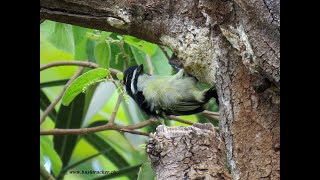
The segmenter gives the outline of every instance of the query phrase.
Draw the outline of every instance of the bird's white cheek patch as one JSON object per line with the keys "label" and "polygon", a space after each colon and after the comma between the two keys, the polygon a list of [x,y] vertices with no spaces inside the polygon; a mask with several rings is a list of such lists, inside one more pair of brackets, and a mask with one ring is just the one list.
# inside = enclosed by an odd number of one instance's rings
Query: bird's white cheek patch
{"label": "bird's white cheek patch", "polygon": [[136,93],[136,89],[134,87],[134,83],[136,76],[137,69],[135,69],[133,75],[133,77],[131,81],[131,90],[134,95]]}

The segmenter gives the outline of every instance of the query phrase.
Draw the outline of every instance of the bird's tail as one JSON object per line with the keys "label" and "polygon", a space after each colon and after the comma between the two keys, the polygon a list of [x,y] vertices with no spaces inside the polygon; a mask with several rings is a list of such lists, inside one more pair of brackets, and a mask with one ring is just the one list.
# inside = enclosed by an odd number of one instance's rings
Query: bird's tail
{"label": "bird's tail", "polygon": [[212,97],[215,98],[216,101],[219,106],[219,102],[217,92],[214,86],[210,88],[205,92],[205,100],[204,100],[205,102],[209,101]]}

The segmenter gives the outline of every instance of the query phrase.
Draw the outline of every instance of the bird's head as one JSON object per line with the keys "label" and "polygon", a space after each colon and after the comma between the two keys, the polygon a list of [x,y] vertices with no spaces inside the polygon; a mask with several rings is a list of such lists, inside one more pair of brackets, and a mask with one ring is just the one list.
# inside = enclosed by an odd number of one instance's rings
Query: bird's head
{"label": "bird's head", "polygon": [[129,95],[132,93],[136,92],[137,89],[136,84],[137,84],[138,78],[140,75],[144,74],[143,65],[142,63],[141,65],[129,67],[129,68],[125,70],[124,75],[124,77],[123,82]]}

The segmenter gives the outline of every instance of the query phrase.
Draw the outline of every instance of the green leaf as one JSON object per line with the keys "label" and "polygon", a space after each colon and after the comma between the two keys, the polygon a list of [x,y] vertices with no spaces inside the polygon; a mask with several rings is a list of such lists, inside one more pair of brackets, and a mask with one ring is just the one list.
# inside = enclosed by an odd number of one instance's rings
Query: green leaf
{"label": "green leaf", "polygon": [[[113,150],[112,146],[110,145],[100,137],[97,135],[92,133],[85,136],[84,135],[85,140],[99,151],[101,151],[104,149],[108,148],[112,148],[108,153],[104,154],[104,156],[110,160],[115,166],[119,168],[119,169],[124,168],[129,166],[128,162],[114,149]],[[128,177],[131,179],[135,179],[136,177],[137,172],[128,174]],[[99,122],[95,122],[95,124],[97,123]]]}
{"label": "green leaf", "polygon": [[116,75],[116,76],[119,80],[123,80],[123,76],[124,76],[122,72],[118,72]]}
{"label": "green leaf", "polygon": [[88,40],[96,41],[100,40],[101,35],[99,34],[97,34],[93,32],[89,32],[87,33],[86,34],[86,38],[90,39]]}
{"label": "green leaf", "polygon": [[92,123],[87,127],[91,128],[89,127],[95,127],[104,125],[110,121],[107,120],[98,120]]}
{"label": "green leaf", "polygon": [[[197,114],[195,115],[197,119],[198,122],[201,123],[210,123],[210,121],[203,115],[199,113],[200,114]],[[215,124],[214,125],[215,127]]]}
{"label": "green leaf", "polygon": [[87,32],[93,31],[92,30],[78,26],[72,25],[72,29],[73,33],[74,41],[76,45],[81,43],[81,42],[86,40],[86,37],[85,39]]}
{"label": "green leaf", "polygon": [[106,142],[100,137],[98,135],[94,134],[89,134],[85,136],[84,135],[85,140],[99,151],[101,151],[104,149],[108,148],[112,148],[113,149],[108,152],[110,153],[105,154],[106,158],[107,158],[115,164],[118,168],[125,167],[129,166],[129,165],[123,157],[117,152]]}
{"label": "green leaf", "polygon": [[[82,123],[85,99],[85,94],[80,94],[80,95],[76,97],[72,103],[68,106],[61,105],[58,113],[55,125],[55,128],[64,129],[71,129],[80,128]],[[64,167],[67,166],[71,156],[74,148],[76,144],[78,135],[56,135],[53,137],[54,147],[55,149],[61,158]]]}
{"label": "green leaf", "polygon": [[66,85],[69,80],[70,79],[63,79],[61,80],[50,81],[46,82],[40,83],[40,88],[44,88],[48,87],[59,86]]}
{"label": "green leaf", "polygon": [[43,166],[44,166],[45,163],[44,156],[41,150],[40,151],[40,165]]}
{"label": "green leaf", "polygon": [[[90,104],[88,104],[88,108],[86,110],[86,115],[84,119],[83,126],[86,126],[92,117],[102,109],[112,96],[113,93],[116,89],[113,83],[111,82],[102,82],[104,83],[99,83],[92,93]],[[91,88],[87,89],[90,90],[91,90]],[[91,91],[88,92],[91,93]]]}
{"label": "green leaf", "polygon": [[[163,52],[162,52],[161,48],[158,47],[156,50],[156,51],[152,57],[151,55],[151,62],[154,69],[154,73],[160,75],[166,76],[167,75],[171,75],[172,73],[172,68]],[[168,52],[169,56],[173,53]]]}
{"label": "green leaf", "polygon": [[[147,158],[144,153],[140,154],[143,153],[138,151],[144,151],[140,149],[139,150],[132,146],[137,143],[137,142],[135,142],[129,141],[128,136],[132,134],[125,133],[121,133],[117,131],[103,131],[105,132],[100,132],[96,134],[111,146],[120,154],[125,157],[130,156],[135,157],[134,159],[130,158],[126,161],[129,162],[130,160],[130,164],[140,163],[145,162],[146,158]],[[96,121],[92,123],[91,123],[89,127],[95,127],[101,125],[100,121]],[[135,137],[139,137],[144,140],[142,141],[144,142],[139,141],[138,140],[138,144],[145,143],[146,139],[147,138],[143,136],[131,135]],[[118,124],[117,122],[116,125]]]}
{"label": "green leaf", "polygon": [[110,46],[108,42],[107,41],[103,41],[99,43],[98,43],[95,48],[94,53],[95,58],[100,67],[105,68],[109,68],[111,52],[110,50]]}
{"label": "green leaf", "polygon": [[113,32],[106,32],[104,31],[101,33],[100,40],[106,40],[106,38],[110,36],[112,33]]}
{"label": "green leaf", "polygon": [[[161,49],[161,48],[157,47],[156,51],[153,56],[149,57],[151,58],[151,63],[154,69],[154,73],[158,75],[171,75],[172,71],[172,67],[170,66],[166,57],[163,53]],[[132,46],[131,45],[131,49],[137,64],[143,64],[144,66],[144,70],[145,72],[149,72],[149,67],[146,61],[146,57],[144,53],[140,50],[139,49]]]}
{"label": "green leaf", "polygon": [[71,84],[67,89],[64,94],[62,98],[62,104],[66,106],[68,106],[73,99],[79,94],[84,91],[83,90],[84,88],[88,88],[87,87],[104,78],[110,74],[110,72],[108,69],[96,68],[98,69],[94,69],[85,73],[80,76],[74,81]]}
{"label": "green leaf", "polygon": [[46,20],[44,22],[40,24],[40,33],[42,37],[42,35],[46,38],[53,32],[55,23],[54,21]]}
{"label": "green leaf", "polygon": [[[87,117],[88,114],[87,114],[89,107],[90,104],[96,88],[98,85],[99,84],[95,84],[87,88],[85,95],[84,113],[86,116],[84,117]],[[91,62],[95,63],[94,54],[94,44],[90,39],[89,41],[88,39],[86,48],[89,48],[87,47],[92,46],[91,49],[92,50],[86,49],[86,53],[91,57],[91,56],[94,58],[90,59],[89,58],[89,62]],[[93,69],[85,68],[84,70],[84,74],[85,73],[89,71]],[[86,121],[85,118],[83,123],[87,122]]]}
{"label": "green leaf", "polygon": [[[134,116],[139,113],[135,111],[130,111],[129,105],[133,106],[132,107],[136,106],[133,102],[133,101],[132,99],[130,103],[130,98],[129,100],[129,104],[128,104],[124,101],[121,102],[121,104],[123,108],[126,115],[127,119],[129,123],[130,124],[134,124],[135,121],[133,121],[137,119],[135,119],[133,118],[137,116]],[[138,117],[137,120],[137,121],[139,121]],[[133,114],[130,113],[133,112]]]}
{"label": "green leaf", "polygon": [[[43,111],[45,111],[47,108],[51,103],[49,99],[46,95],[42,89],[40,89],[40,109]],[[51,112],[47,115],[52,119],[50,120],[55,121],[56,117],[57,117],[57,113],[54,107]]]}
{"label": "green leaf", "polygon": [[[97,43],[97,42],[90,39],[89,38],[86,44],[86,53],[90,62],[92,62],[96,63],[96,61],[94,55],[94,49]],[[84,72],[88,71],[90,69],[88,68],[85,68]],[[89,69],[88,70],[87,70],[85,69]]]}
{"label": "green leaf", "polygon": [[139,49],[150,56],[151,56],[156,52],[157,46],[156,44],[150,43],[146,41],[144,41],[132,36],[126,36],[128,35],[124,36],[124,41],[132,46],[133,46]]}
{"label": "green leaf", "polygon": [[116,35],[117,39],[122,40],[124,37],[121,35]]}
{"label": "green leaf", "polygon": [[148,162],[144,163],[143,163],[139,170],[138,176],[137,180],[152,180],[154,179],[156,175],[154,171],[151,167],[150,163]]}
{"label": "green leaf", "polygon": [[110,67],[112,67],[116,69],[121,69],[119,70],[123,69],[124,62],[122,61],[124,61],[122,56],[120,48],[114,43],[112,43],[110,44],[111,52]]}
{"label": "green leaf", "polygon": [[[138,164],[138,165],[128,167],[121,169],[118,171],[111,173],[107,175],[106,175],[96,178],[93,179],[95,180],[112,179],[112,178],[114,179],[116,177],[127,176],[131,174],[136,174],[138,172],[141,165],[142,164]],[[144,180],[148,180],[150,179],[146,179]]]}
{"label": "green leaf", "polygon": [[71,54],[74,54],[75,50],[74,38],[72,29],[72,25],[55,22],[54,27],[54,31],[49,35],[48,39],[51,43],[54,46],[58,49]]}
{"label": "green leaf", "polygon": [[[137,105],[131,97],[129,100],[129,104],[126,104],[123,100],[122,104],[122,108],[123,107],[127,117],[129,124],[133,124],[145,121],[147,118],[148,120],[148,116],[145,115]],[[149,128],[150,126],[151,125],[144,127],[142,128]]]}
{"label": "green leaf", "polygon": [[85,162],[98,156],[104,154],[108,153],[111,149],[112,151],[112,148],[107,148],[98,153],[92,155],[88,157],[74,163],[63,168],[62,173],[61,171],[61,175],[63,172],[63,174],[67,172],[68,170],[73,168]]}
{"label": "green leaf", "polygon": [[75,51],[74,58],[78,60],[84,60],[88,59],[88,58],[87,54],[85,50],[86,50],[86,46],[88,39],[86,36],[86,33],[93,30],[89,30],[89,29],[77,26],[72,26],[73,34],[75,45]]}
{"label": "green leaf", "polygon": [[133,46],[130,46],[131,50],[135,60],[138,65],[143,64],[144,66],[144,70],[145,72],[149,72],[148,64],[146,62],[146,56],[144,52]]}
{"label": "green leaf", "polygon": [[[60,158],[56,151],[55,151],[53,147],[52,142],[49,138],[48,136],[41,136],[40,139],[40,154],[42,153],[43,156],[47,156],[50,159],[52,167],[53,174],[56,176],[60,173],[62,167],[62,163]],[[41,165],[41,162],[40,163]]]}

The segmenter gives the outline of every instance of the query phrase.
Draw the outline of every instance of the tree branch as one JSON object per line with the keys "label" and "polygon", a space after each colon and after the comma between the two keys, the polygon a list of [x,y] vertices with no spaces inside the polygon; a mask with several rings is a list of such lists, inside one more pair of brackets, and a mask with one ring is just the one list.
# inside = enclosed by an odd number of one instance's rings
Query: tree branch
{"label": "tree branch", "polygon": [[97,68],[100,66],[97,64],[92,62],[84,61],[80,61],[74,60],[76,61],[57,61],[43,65],[44,66],[40,66],[40,71],[53,67],[60,66],[80,66],[92,68]]}
{"label": "tree branch", "polygon": [[[161,29],[159,23],[157,29],[151,30],[150,29],[157,20],[152,20],[152,22],[143,20],[131,15],[133,13],[143,13],[144,9],[148,6],[145,2],[138,2],[140,1],[133,2],[125,0],[92,1],[89,3],[84,3],[84,1],[73,1],[67,0],[62,2],[57,0],[40,0],[40,18],[61,22],[72,24],[84,27],[102,30],[106,31],[115,32],[119,34],[128,34],[145,39],[149,41],[154,43],[159,41],[160,34],[158,33]],[[152,6],[149,13],[151,18],[154,15],[151,11]]]}
{"label": "tree branch", "polygon": [[[124,126],[120,126],[108,123],[108,124],[100,126],[88,128],[70,129],[60,129],[44,130],[40,131],[40,135],[50,135],[75,134],[77,135],[86,134],[90,133],[103,131],[108,130],[116,130],[122,132],[126,132],[128,133],[142,135],[147,136],[150,134],[144,132],[134,131],[134,129],[139,129],[143,127],[145,127],[152,124],[156,122],[158,122],[158,120],[154,118],[149,118],[151,119],[132,125]],[[187,124],[191,125],[195,124],[194,123],[187,121],[175,116],[171,115],[172,116],[167,116],[169,119]],[[117,105],[116,104],[115,108],[116,110]],[[113,111],[116,112],[115,110]]]}
{"label": "tree branch", "polygon": [[180,118],[172,115],[166,117],[170,118],[169,119],[179,122],[191,125],[195,124],[191,122]]}
{"label": "tree branch", "polygon": [[204,114],[214,116],[218,116],[219,118],[219,113],[206,110],[205,110],[201,113]]}
{"label": "tree branch", "polygon": [[[82,134],[86,134],[94,132],[98,132],[106,130],[119,130],[117,131],[125,130],[132,130],[141,128],[149,125],[154,123],[158,121],[158,120],[152,118],[148,120],[134,125],[122,126],[109,125],[105,125],[94,127],[88,128],[70,129],[62,129],[44,130],[40,131],[40,135],[49,135],[68,134],[78,134],[76,135]],[[130,131],[126,131],[128,132]]]}
{"label": "tree branch", "polygon": [[[75,60],[73,61],[58,61],[46,64],[42,66],[40,66],[40,71],[53,67],[60,66],[80,66],[92,68],[99,68],[99,66],[98,64],[86,61],[79,61]],[[111,68],[109,68],[110,72],[115,75],[120,72],[119,70]]]}
{"label": "tree branch", "polygon": [[206,110],[202,112],[202,115],[210,119],[219,121],[220,123],[220,118],[219,113]]}
{"label": "tree branch", "polygon": [[83,69],[85,68],[81,67],[79,69],[72,77],[64,87],[63,89],[58,96],[47,108],[43,113],[41,117],[40,118],[40,126],[44,121],[45,119],[48,115],[53,109],[58,102],[59,102],[63,95],[66,90],[75,79],[79,76],[80,76],[83,71]]}
{"label": "tree branch", "polygon": [[123,98],[124,97],[120,94],[119,93],[118,98],[116,104],[112,113],[110,119],[107,124],[108,125],[110,126],[114,124],[115,118],[121,102]]}
{"label": "tree branch", "polygon": [[159,121],[157,120],[159,119],[151,118],[149,120],[145,121],[142,122],[134,125],[132,125],[121,127],[124,129],[138,129],[152,124]]}
{"label": "tree branch", "polygon": [[149,133],[139,132],[141,131],[136,131],[128,129],[120,129],[121,132],[125,132],[133,134],[141,135],[145,136],[149,136]]}
{"label": "tree branch", "polygon": [[47,172],[45,168],[40,165],[40,175],[43,179],[48,180],[55,180],[55,178],[48,172]]}

